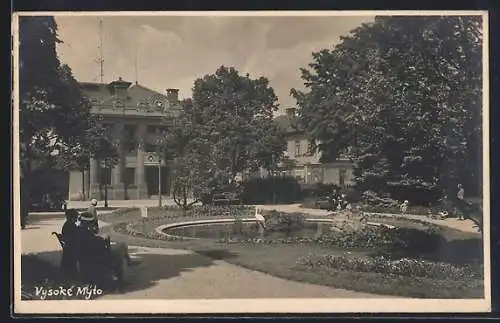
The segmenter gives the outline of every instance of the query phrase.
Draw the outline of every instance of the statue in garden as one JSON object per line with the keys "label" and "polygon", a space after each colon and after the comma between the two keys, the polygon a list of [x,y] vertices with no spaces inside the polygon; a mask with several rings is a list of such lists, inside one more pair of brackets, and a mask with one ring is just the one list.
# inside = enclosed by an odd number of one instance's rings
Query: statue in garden
{"label": "statue in garden", "polygon": [[255,209],[255,218],[257,223],[259,227],[259,232],[261,235],[264,234],[266,226],[265,223],[265,218],[262,212],[263,210],[257,207]]}
{"label": "statue in garden", "polygon": [[406,200],[400,205],[400,208],[401,214],[405,214],[406,213],[408,208],[409,202],[410,201]]}

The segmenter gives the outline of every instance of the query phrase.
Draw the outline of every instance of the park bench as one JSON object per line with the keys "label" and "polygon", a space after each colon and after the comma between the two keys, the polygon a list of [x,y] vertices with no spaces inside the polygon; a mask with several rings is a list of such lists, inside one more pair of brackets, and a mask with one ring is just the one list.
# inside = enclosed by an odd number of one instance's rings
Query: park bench
{"label": "park bench", "polygon": [[[59,242],[62,249],[64,250],[66,243],[63,238],[62,234],[56,232],[52,232],[52,235],[55,235]],[[111,248],[111,243],[110,238],[109,236],[105,238],[105,245],[107,249]]]}
{"label": "park bench", "polygon": [[66,243],[63,238],[62,234],[56,232],[52,232],[52,235],[55,235],[58,240],[59,243],[62,249],[64,250],[64,249],[66,245]]}
{"label": "park bench", "polygon": [[215,194],[212,199],[212,204],[217,205],[231,205],[240,204],[241,202],[237,195],[231,192],[224,192],[219,194]]}
{"label": "park bench", "polygon": [[[110,277],[113,281],[115,276],[117,281],[120,285],[123,282],[124,268],[123,260],[114,256],[111,249],[111,241],[109,236],[104,239],[104,249],[101,253],[83,254],[77,254],[78,269],[80,274],[84,277],[92,281],[100,281],[109,279]],[[64,239],[61,233],[53,232],[51,233],[56,237],[64,253],[67,243]]]}

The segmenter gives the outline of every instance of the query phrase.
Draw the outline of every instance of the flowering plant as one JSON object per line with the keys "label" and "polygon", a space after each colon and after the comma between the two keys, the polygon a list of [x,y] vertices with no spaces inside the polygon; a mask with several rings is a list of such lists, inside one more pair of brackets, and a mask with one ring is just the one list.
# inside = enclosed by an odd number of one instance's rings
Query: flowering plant
{"label": "flowering plant", "polygon": [[478,279],[482,278],[482,268],[475,268],[470,265],[462,265],[460,266],[443,262],[435,262],[419,259],[404,258],[393,260],[383,256],[373,257],[365,257],[353,256],[349,254],[345,254],[341,256],[327,255],[310,255],[298,259],[296,263],[312,268],[321,267],[332,270],[382,273],[392,275],[415,277],[424,277],[438,279],[450,279],[455,280]]}

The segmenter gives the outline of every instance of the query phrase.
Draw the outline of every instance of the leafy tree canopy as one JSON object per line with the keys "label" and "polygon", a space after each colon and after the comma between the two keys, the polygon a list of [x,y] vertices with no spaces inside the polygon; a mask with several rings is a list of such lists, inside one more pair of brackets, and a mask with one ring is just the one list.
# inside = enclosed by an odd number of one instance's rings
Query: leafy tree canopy
{"label": "leafy tree canopy", "polygon": [[389,195],[397,199],[407,199],[417,202],[431,202],[455,188],[458,183],[463,183],[474,195],[481,187],[482,147],[481,142],[482,74],[482,51],[481,16],[421,17],[394,17],[376,17],[375,23],[359,26],[333,49],[313,53],[313,59],[308,68],[301,69],[306,91],[291,90],[298,103],[301,125],[310,138],[319,143],[317,147],[323,153],[324,161],[335,160],[340,153],[348,151],[354,163],[356,185],[360,191],[371,191],[379,195]]}
{"label": "leafy tree canopy", "polygon": [[200,136],[211,143],[214,156],[218,170],[225,172],[233,179],[238,173],[250,168],[264,167],[272,169],[281,156],[286,144],[283,135],[273,119],[273,114],[278,108],[277,98],[267,78],[261,77],[253,80],[248,74],[243,76],[234,68],[229,68],[222,66],[213,74],[206,75],[194,81],[192,104],[197,113],[197,117],[200,125]]}
{"label": "leafy tree canopy", "polygon": [[25,167],[33,161],[38,161],[42,164],[56,154],[77,144],[84,133],[89,127],[89,117],[90,107],[83,94],[69,67],[59,61],[56,50],[56,45],[61,42],[57,34],[57,25],[53,17],[44,16],[40,17],[21,17],[19,21],[19,86],[21,159],[24,173],[31,171]]}

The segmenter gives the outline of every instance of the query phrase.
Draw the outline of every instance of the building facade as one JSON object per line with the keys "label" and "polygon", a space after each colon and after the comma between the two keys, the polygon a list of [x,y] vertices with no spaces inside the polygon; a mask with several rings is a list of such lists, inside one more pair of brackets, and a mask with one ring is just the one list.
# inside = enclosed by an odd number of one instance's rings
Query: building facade
{"label": "building facade", "polygon": [[280,126],[287,134],[287,149],[285,153],[289,160],[284,170],[287,175],[295,177],[300,182],[307,185],[320,183],[327,184],[334,184],[343,187],[352,185],[352,179],[353,173],[352,162],[346,157],[340,157],[335,162],[325,163],[320,162],[321,156],[321,152],[317,151],[310,153],[310,142],[304,133],[293,126],[293,122],[296,115],[296,108],[288,108],[285,115],[278,116],[276,120]]}
{"label": "building facade", "polygon": [[136,83],[127,82],[120,78],[108,84],[98,83],[81,83],[82,88],[92,103],[91,113],[97,117],[103,127],[109,132],[112,143],[118,154],[118,163],[112,167],[108,167],[100,161],[90,156],[90,168],[88,172],[71,172],[69,180],[69,200],[78,200],[96,198],[102,200],[106,193],[108,199],[122,200],[127,199],[146,199],[159,194],[160,186],[162,195],[171,195],[171,168],[168,161],[161,161],[162,167],[158,166],[158,152],[161,145],[162,132],[168,131],[168,122],[175,122],[175,117],[180,111],[177,89],[167,89],[165,94],[159,93]]}

